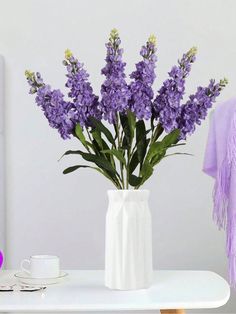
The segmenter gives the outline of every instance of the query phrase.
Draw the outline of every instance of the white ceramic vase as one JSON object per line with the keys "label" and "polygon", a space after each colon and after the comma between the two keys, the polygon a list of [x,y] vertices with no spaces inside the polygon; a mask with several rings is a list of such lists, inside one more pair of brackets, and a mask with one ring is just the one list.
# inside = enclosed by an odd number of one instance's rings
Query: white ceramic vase
{"label": "white ceramic vase", "polygon": [[106,219],[106,238],[105,261],[105,285],[111,289],[128,290],[144,289],[150,287],[152,280],[152,239],[151,216],[148,204],[149,190],[108,190],[109,204]]}

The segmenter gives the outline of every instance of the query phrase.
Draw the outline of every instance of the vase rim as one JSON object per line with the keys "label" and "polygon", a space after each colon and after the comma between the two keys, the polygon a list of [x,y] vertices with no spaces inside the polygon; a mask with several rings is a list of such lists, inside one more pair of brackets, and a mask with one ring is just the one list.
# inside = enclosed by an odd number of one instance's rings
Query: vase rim
{"label": "vase rim", "polygon": [[148,192],[149,194],[150,190],[146,189],[140,189],[136,190],[132,189],[108,189],[107,192],[110,193],[108,192],[117,193],[115,192],[120,193],[124,192],[131,193],[138,193],[145,192],[147,193]]}
{"label": "vase rim", "polygon": [[117,190],[113,189],[112,191],[111,189],[107,191],[107,193],[109,200],[121,201],[147,201],[149,197],[150,193],[150,191],[146,189],[134,190],[125,189],[123,190]]}

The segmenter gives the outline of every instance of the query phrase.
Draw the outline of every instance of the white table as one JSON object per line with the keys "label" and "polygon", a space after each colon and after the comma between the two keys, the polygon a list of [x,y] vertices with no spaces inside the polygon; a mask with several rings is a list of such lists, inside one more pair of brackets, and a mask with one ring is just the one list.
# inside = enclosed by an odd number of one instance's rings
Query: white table
{"label": "white table", "polygon": [[[49,286],[42,292],[0,292],[0,312],[49,312],[112,311],[122,311],[137,310],[147,311],[160,309],[162,313],[180,313],[184,311],[176,309],[197,309],[216,308],[225,304],[228,300],[230,296],[230,288],[226,281],[218,275],[212,272],[206,271],[155,271],[153,284],[151,288],[146,290],[128,291],[118,291],[110,290],[104,286],[104,271],[93,271],[74,270],[68,271],[69,275],[64,281],[59,284]],[[13,278],[14,271],[0,271],[0,285]]]}

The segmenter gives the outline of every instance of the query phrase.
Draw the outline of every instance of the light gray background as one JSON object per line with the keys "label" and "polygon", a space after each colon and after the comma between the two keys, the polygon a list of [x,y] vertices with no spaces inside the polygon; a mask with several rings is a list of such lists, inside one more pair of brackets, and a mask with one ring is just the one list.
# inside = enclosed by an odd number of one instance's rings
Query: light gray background
{"label": "light gray background", "polygon": [[[27,68],[40,71],[45,79],[55,87],[63,88],[65,80],[64,74],[65,70],[61,63],[66,48],[70,48],[85,64],[97,93],[103,80],[99,71],[104,66],[105,46],[110,29],[114,27],[119,29],[125,51],[124,57],[127,62],[127,74],[134,70],[134,63],[139,60],[139,50],[151,32],[158,36],[158,53],[157,80],[154,87],[156,91],[176,60],[193,45],[197,45],[199,49],[197,61],[187,82],[187,93],[194,92],[196,87],[201,84],[206,85],[211,77],[218,79],[227,76],[230,83],[220,97],[218,102],[234,96],[236,89],[236,1],[210,0],[180,0],[176,1],[138,0],[115,1],[109,0],[92,1],[68,0],[20,0],[0,0],[0,53],[6,57],[6,95],[7,211],[7,233],[8,267],[17,268],[22,259],[34,253],[47,253],[58,254],[61,258],[63,268],[75,268],[88,269],[104,267],[104,221],[107,204],[106,190],[113,187],[104,178],[94,173],[85,170],[66,176],[61,175],[65,167],[73,164],[75,159],[69,158],[56,162],[66,149],[77,148],[77,140],[62,141],[55,130],[49,128],[46,120],[34,103],[34,97],[29,95],[23,72]],[[156,269],[200,269],[213,270],[226,278],[225,236],[223,232],[219,232],[212,221],[212,193],[213,181],[201,172],[209,122],[208,119],[188,141],[186,151],[193,153],[194,157],[177,156],[163,161],[145,187],[151,190],[150,206],[153,214],[153,232],[154,264]],[[236,312],[236,294],[232,292],[231,301],[218,312]]]}

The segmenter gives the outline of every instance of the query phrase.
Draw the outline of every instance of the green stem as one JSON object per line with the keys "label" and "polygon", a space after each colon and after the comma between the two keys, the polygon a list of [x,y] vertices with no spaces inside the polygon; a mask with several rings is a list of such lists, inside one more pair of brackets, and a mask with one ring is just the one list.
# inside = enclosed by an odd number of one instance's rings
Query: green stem
{"label": "green stem", "polygon": [[128,191],[129,187],[129,171],[130,157],[130,146],[127,151],[127,160],[126,175],[126,188]]}
{"label": "green stem", "polygon": [[[86,126],[86,131],[91,144],[92,144],[92,139],[87,127]],[[91,152],[91,151],[88,146],[87,150],[90,154]]]}
{"label": "green stem", "polygon": [[[119,150],[121,148],[122,144],[122,135],[120,133],[120,124],[119,117],[117,114],[117,120],[115,128],[117,133],[118,149]],[[123,165],[121,161],[119,162],[120,164],[120,169],[121,181],[122,189],[126,188],[125,187],[124,180]]]}
{"label": "green stem", "polygon": [[131,138],[131,141],[127,151],[127,159],[126,174],[126,189],[129,189],[129,169],[131,158],[133,154],[135,147],[132,149],[133,138],[132,140]]}

